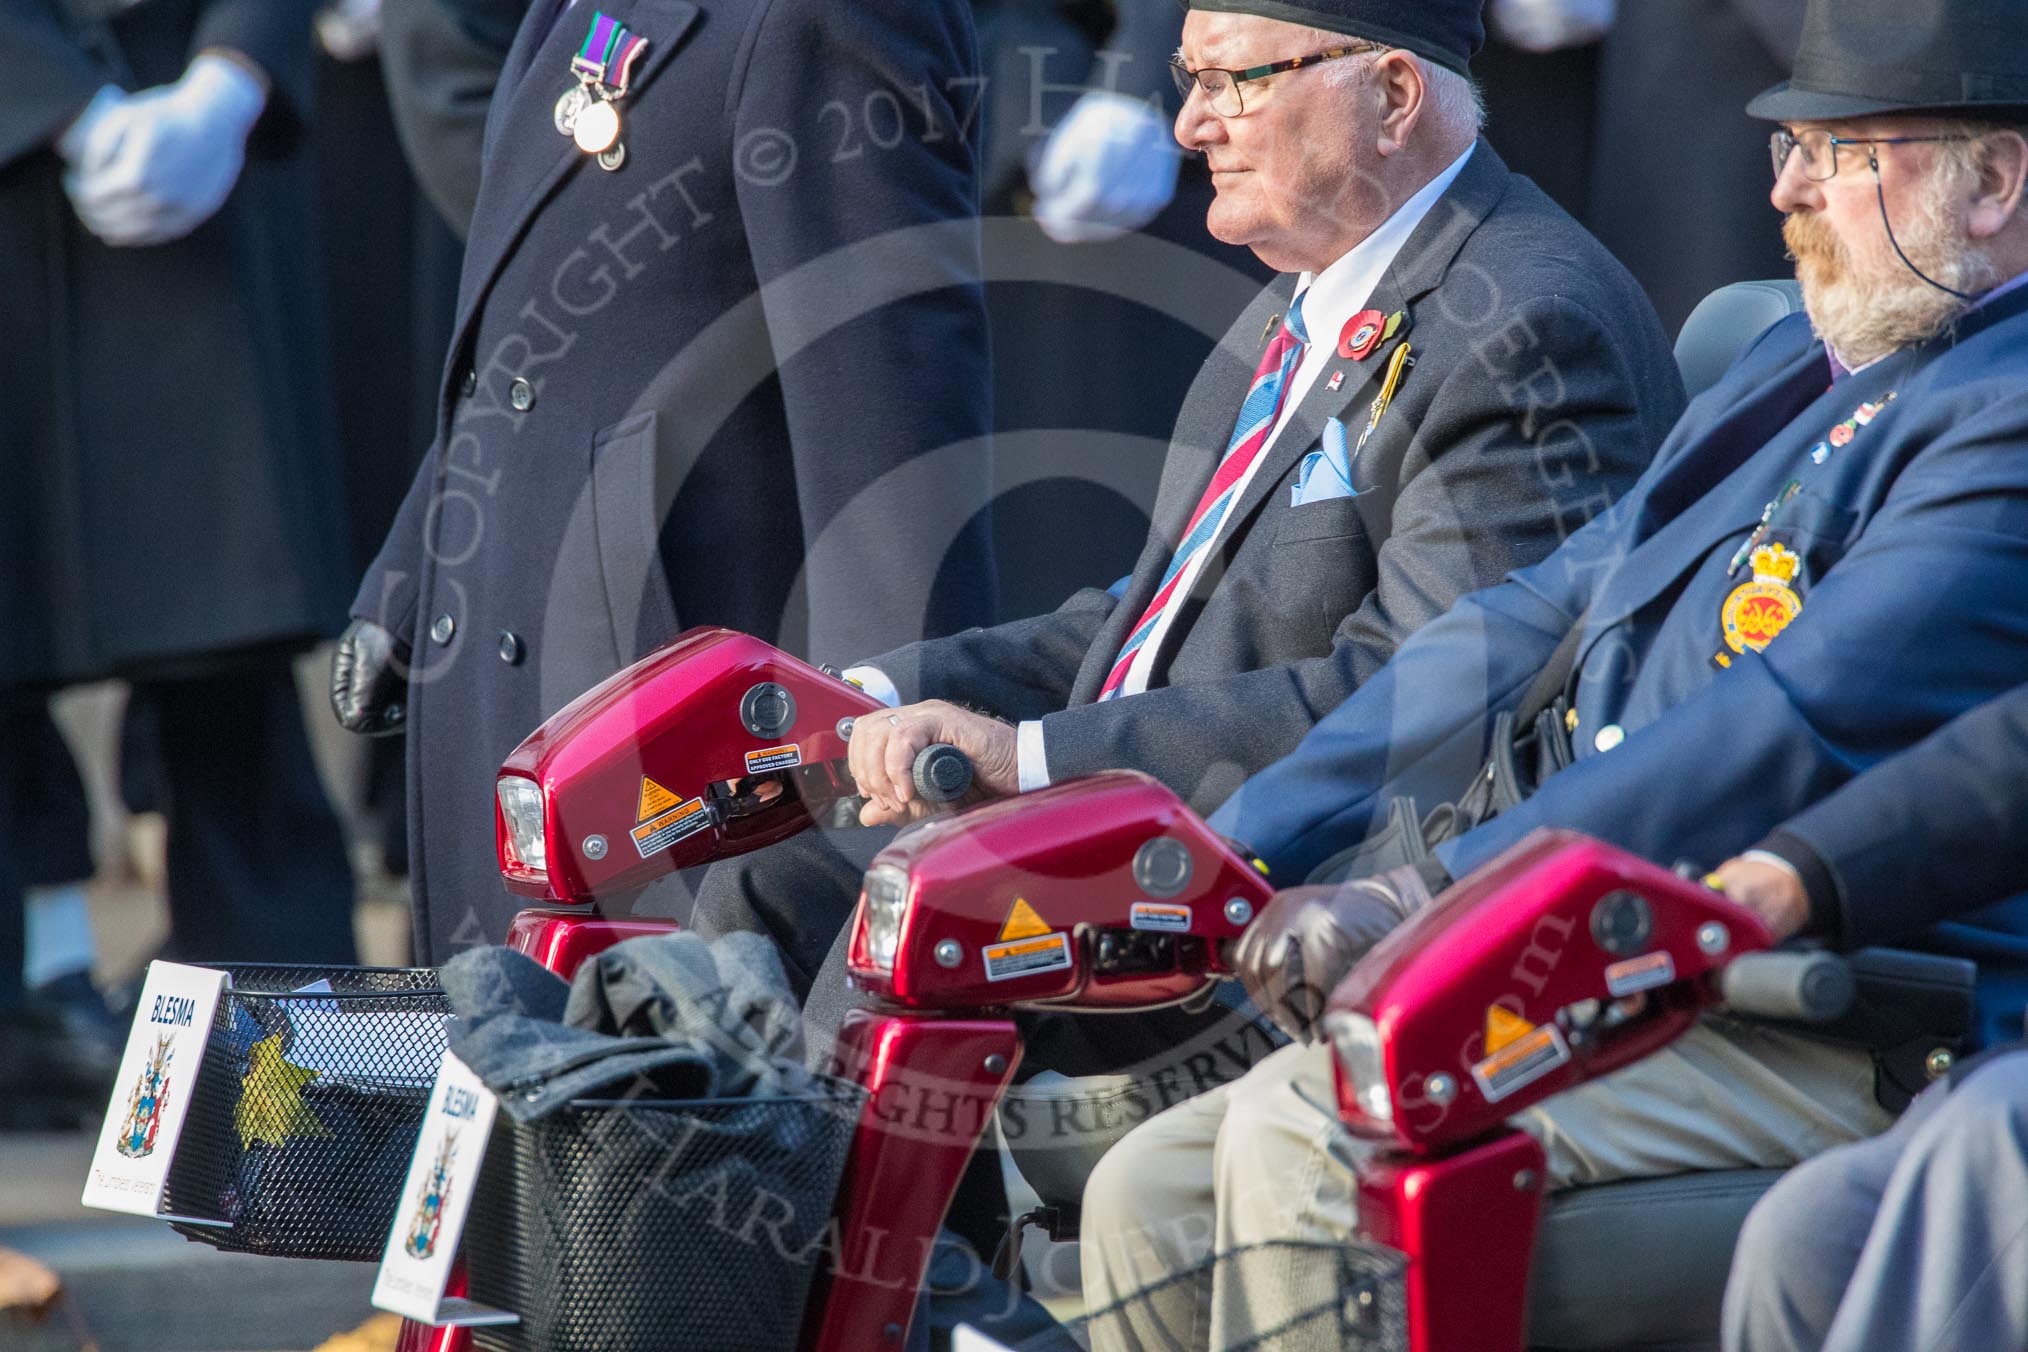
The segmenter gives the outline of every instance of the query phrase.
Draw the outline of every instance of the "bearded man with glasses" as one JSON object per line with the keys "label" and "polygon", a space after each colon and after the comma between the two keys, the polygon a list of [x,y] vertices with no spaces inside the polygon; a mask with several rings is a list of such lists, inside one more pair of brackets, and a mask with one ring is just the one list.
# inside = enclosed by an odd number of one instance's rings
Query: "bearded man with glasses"
{"label": "bearded man with glasses", "polygon": [[[1773,205],[1784,214],[1807,310],[1765,330],[1718,384],[1695,400],[1635,489],[1543,562],[1462,600],[1420,630],[1283,759],[1250,779],[1209,823],[1262,857],[1285,890],[1253,921],[1234,961],[1256,1001],[1299,1040],[1230,1084],[1142,1124],[1102,1161],[1084,1192],[1082,1254],[1088,1302],[1134,1301],[1097,1346],[1237,1346],[1297,1315],[1291,1268],[1267,1282],[1204,1269],[1206,1259],[1266,1243],[1334,1244],[1356,1229],[1356,1168],[1372,1147],[1344,1130],[1316,1007],[1377,941],[1441,889],[1543,827],[1581,830],[1663,863],[1726,860],[1866,769],[2028,677],[2028,137],[2028,17],[2017,0],[1811,0],[1795,78],[1753,102],[1751,113],[1779,123]],[[1550,1188],[1705,1171],[1782,1167],[1884,1129],[1891,1121],[1865,1049],[1730,1017],[1710,1017],[1664,1052],[1519,1115],[1545,1147]],[[1461,797],[1498,726],[1543,679],[1563,694],[1570,753],[1515,806],[1450,827],[1420,864],[1356,882],[1328,882],[1407,799],[1425,808]],[[1779,935],[1919,947],[1941,914],[1932,897],[1886,912],[1796,905],[1778,888],[1737,891]],[[1473,1069],[1475,1040],[1451,1071]]]}

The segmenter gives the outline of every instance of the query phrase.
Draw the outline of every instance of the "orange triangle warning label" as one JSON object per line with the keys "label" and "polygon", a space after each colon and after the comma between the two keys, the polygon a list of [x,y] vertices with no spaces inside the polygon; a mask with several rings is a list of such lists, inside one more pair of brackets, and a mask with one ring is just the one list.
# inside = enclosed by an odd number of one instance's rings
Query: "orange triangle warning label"
{"label": "orange triangle warning label", "polygon": [[637,822],[644,822],[678,804],[681,800],[677,795],[650,778],[644,776],[641,782]]}
{"label": "orange triangle warning label", "polygon": [[1005,922],[999,936],[1001,942],[1050,933],[1050,928],[1024,899],[1018,897]]}
{"label": "orange triangle warning label", "polygon": [[1485,1055],[1491,1056],[1534,1030],[1535,1026],[1522,1017],[1499,1005],[1492,1005],[1487,1011],[1484,1045]]}

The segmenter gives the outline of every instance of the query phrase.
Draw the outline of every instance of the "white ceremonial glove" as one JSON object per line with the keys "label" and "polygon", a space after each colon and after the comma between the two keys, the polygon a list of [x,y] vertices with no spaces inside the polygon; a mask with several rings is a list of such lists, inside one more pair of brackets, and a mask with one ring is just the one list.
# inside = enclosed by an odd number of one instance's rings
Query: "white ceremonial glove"
{"label": "white ceremonial glove", "polygon": [[373,54],[378,48],[382,27],[381,0],[330,0],[315,16],[315,30],[321,47],[332,59],[344,63],[355,62]]}
{"label": "white ceremonial glove", "polygon": [[129,96],[116,85],[109,84],[100,88],[86,107],[54,143],[54,149],[71,169],[102,162],[117,143],[120,118],[116,115]]}
{"label": "white ceremonial glove", "polygon": [[1150,222],[1174,196],[1181,157],[1166,120],[1146,102],[1108,91],[1094,91],[1084,93],[1048,139],[1031,170],[1030,180],[1037,197],[1033,215],[1049,237],[1062,244],[1097,242],[1118,238]]}
{"label": "white ceremonial glove", "polygon": [[214,54],[199,54],[179,81],[128,96],[94,125],[64,182],[80,220],[96,235],[114,247],[144,247],[182,238],[209,219],[225,202],[244,167],[246,139],[265,105],[266,93],[258,79],[236,61]]}
{"label": "white ceremonial glove", "polygon": [[1488,14],[1497,33],[1512,46],[1540,54],[1597,41],[1607,33],[1616,18],[1617,0],[1491,0]]}

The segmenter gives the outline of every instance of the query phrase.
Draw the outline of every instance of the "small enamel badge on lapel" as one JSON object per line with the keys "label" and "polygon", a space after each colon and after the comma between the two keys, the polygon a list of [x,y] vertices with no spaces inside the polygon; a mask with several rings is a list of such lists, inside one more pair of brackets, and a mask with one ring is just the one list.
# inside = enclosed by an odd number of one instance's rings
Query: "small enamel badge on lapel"
{"label": "small enamel badge on lapel", "polygon": [[1354,361],[1362,361],[1372,354],[1385,337],[1386,319],[1377,309],[1366,309],[1352,316],[1343,328],[1337,350],[1340,357]]}
{"label": "small enamel badge on lapel", "polygon": [[1263,329],[1259,340],[1260,346],[1265,346],[1279,329],[1283,319],[1283,315],[1277,314],[1269,318]]}
{"label": "small enamel badge on lapel", "polygon": [[1344,384],[1345,378],[1344,371],[1340,370],[1332,373],[1329,378],[1326,386],[1327,392],[1335,393],[1341,390]]}
{"label": "small enamel badge on lapel", "polygon": [[1832,428],[1825,439],[1812,450],[1810,457],[1813,463],[1822,464],[1828,459],[1832,450],[1846,447],[1856,438],[1860,430],[1871,424],[1898,396],[1898,391],[1890,391],[1879,401],[1862,403],[1849,418]]}

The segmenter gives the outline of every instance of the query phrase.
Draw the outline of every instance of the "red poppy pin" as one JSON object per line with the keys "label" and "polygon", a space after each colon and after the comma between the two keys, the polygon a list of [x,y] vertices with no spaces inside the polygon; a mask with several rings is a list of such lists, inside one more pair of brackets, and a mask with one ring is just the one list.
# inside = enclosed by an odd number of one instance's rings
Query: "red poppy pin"
{"label": "red poppy pin", "polygon": [[1370,356],[1383,340],[1386,319],[1378,309],[1367,309],[1356,314],[1344,325],[1338,350],[1339,357],[1360,362]]}

